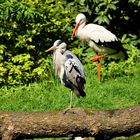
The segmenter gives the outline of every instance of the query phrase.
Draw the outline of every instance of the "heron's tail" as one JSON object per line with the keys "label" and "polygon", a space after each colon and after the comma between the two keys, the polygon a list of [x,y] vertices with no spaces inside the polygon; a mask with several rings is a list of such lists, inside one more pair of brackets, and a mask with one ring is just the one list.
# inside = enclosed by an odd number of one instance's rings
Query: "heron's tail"
{"label": "heron's tail", "polygon": [[85,97],[86,95],[85,91],[83,89],[79,89],[75,88],[74,91],[74,92],[79,99],[80,96]]}
{"label": "heron's tail", "polygon": [[83,90],[84,91],[80,91],[80,96],[85,97],[86,95],[85,91]]}
{"label": "heron's tail", "polygon": [[77,86],[75,88],[75,92],[77,96],[78,97],[82,96],[82,97],[86,96],[86,94],[84,90],[84,85],[86,82],[85,78],[81,77],[82,76],[77,76],[76,82],[77,80]]}

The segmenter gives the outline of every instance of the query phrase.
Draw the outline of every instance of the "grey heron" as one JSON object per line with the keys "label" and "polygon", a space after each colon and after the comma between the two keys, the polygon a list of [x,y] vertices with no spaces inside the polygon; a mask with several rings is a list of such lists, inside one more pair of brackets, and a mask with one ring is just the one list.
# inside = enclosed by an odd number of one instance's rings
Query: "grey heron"
{"label": "grey heron", "polygon": [[64,84],[64,86],[70,89],[71,89],[70,104],[70,109],[72,106],[72,93],[73,91],[76,95],[78,97],[82,96],[82,97],[86,96],[86,94],[84,90],[84,85],[86,82],[85,75],[82,64],[81,63],[79,59],[70,51],[66,49],[66,43],[61,41],[62,40],[56,40],[51,48],[49,48],[46,52],[53,50],[54,51],[53,58],[53,67],[55,71],[55,72],[59,77],[62,84]]}
{"label": "grey heron", "polygon": [[97,61],[98,63],[98,68],[99,66],[98,73],[99,73],[98,78],[100,81],[100,60],[105,57],[110,56],[112,56],[113,58],[114,54],[117,58],[122,58],[127,59],[128,57],[128,56],[125,49],[123,48],[121,43],[114,34],[102,26],[96,24],[90,23],[91,24],[86,24],[86,16],[82,13],[81,13],[76,16],[76,25],[73,31],[71,39],[72,37],[72,39],[76,36],[82,40],[83,40],[88,43],[88,45],[92,48],[93,48],[96,53],[96,57],[91,58],[91,61]]}

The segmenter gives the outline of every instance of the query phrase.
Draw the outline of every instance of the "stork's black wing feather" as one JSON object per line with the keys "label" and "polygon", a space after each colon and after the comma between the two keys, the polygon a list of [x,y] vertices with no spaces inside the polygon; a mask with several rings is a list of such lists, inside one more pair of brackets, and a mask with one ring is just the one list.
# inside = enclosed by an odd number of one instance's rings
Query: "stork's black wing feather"
{"label": "stork's black wing feather", "polygon": [[116,40],[114,41],[108,42],[104,42],[98,41],[100,42],[96,43],[97,45],[105,48],[109,48],[115,51],[112,51],[114,52],[109,54],[109,55],[113,55],[121,52],[124,56],[124,59],[128,59],[128,55],[126,51],[126,49],[124,49],[120,41]]}

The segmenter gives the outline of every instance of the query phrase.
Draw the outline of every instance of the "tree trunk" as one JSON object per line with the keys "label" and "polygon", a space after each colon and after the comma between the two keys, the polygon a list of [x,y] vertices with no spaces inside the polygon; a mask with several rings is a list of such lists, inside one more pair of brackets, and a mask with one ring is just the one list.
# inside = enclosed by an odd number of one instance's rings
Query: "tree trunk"
{"label": "tree trunk", "polygon": [[95,137],[95,139],[100,140],[105,140],[120,136],[129,136],[135,134],[140,133],[140,105],[136,106],[123,109],[117,110],[96,110],[79,108],[75,108],[66,111],[50,112],[0,112],[0,138],[2,138],[2,140],[9,140],[26,138],[53,137],[74,137],[78,136],[87,137]]}

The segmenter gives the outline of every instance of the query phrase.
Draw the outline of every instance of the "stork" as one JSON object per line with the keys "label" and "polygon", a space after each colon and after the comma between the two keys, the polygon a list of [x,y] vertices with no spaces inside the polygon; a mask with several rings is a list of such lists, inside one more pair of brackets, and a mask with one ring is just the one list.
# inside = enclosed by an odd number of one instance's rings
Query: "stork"
{"label": "stork", "polygon": [[102,26],[96,24],[92,24],[92,23],[86,25],[86,16],[82,13],[81,13],[76,16],[76,25],[73,31],[72,36],[71,38],[73,39],[76,35],[79,39],[83,40],[88,43],[89,46],[95,50],[96,56],[92,58],[91,57],[91,61],[97,61],[98,63],[98,78],[100,81],[100,69],[101,65],[100,60],[105,57],[112,56],[113,58],[114,54],[117,58],[122,58],[127,59],[128,57],[128,56],[125,49],[122,47],[121,43],[114,34]]}
{"label": "stork", "polygon": [[83,67],[80,61],[71,51],[67,50],[66,49],[66,43],[61,41],[62,40],[56,40],[51,48],[49,48],[46,52],[53,50],[54,51],[53,58],[53,67],[55,71],[55,72],[59,77],[62,84],[66,87],[70,89],[71,89],[70,102],[70,109],[72,106],[72,100],[73,92],[75,93],[77,97],[83,96],[82,97],[86,96],[86,94],[84,90],[84,84],[86,83],[85,76],[84,72]]}

